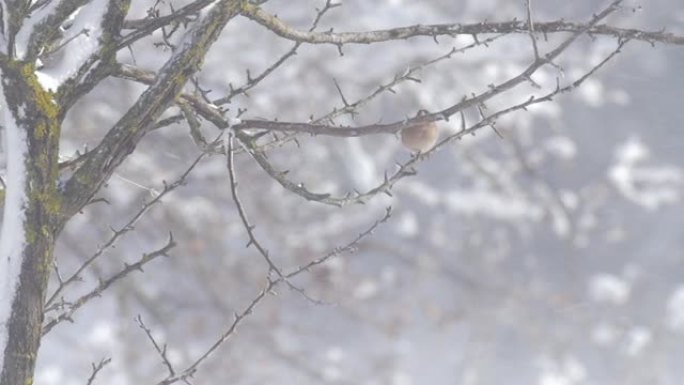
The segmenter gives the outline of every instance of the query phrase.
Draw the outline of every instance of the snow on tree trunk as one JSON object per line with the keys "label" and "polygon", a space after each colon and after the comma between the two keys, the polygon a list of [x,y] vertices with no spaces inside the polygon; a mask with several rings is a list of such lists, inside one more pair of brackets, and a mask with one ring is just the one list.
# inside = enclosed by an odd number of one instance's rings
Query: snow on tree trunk
{"label": "snow on tree trunk", "polygon": [[2,373],[6,344],[8,340],[8,326],[11,313],[12,304],[16,296],[23,257],[22,253],[25,243],[24,221],[26,216],[24,211],[26,199],[25,188],[26,157],[28,152],[26,137],[26,133],[19,129],[15,120],[8,108],[4,96],[4,90],[1,91],[0,98],[3,118],[2,122],[5,132],[3,142],[7,168],[4,211],[0,241],[0,348],[0,373]]}
{"label": "snow on tree trunk", "polygon": [[58,147],[62,115],[54,103],[51,95],[41,87],[35,75],[34,65],[15,61],[3,62],[2,82],[3,96],[2,112],[6,131],[7,159],[8,174],[5,211],[0,243],[0,273],[2,277],[2,294],[0,305],[1,338],[0,385],[28,384],[33,382],[33,373],[42,331],[44,302],[48,279],[52,266],[55,237],[60,228],[59,216],[61,199],[57,191],[58,161]]}

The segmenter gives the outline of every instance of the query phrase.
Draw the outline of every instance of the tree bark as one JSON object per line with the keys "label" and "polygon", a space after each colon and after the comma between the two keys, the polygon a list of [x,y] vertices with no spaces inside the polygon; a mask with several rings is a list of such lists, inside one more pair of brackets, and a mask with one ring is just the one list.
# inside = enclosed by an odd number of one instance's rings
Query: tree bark
{"label": "tree bark", "polygon": [[8,335],[0,377],[0,385],[15,385],[32,384],[37,353],[40,343],[44,314],[43,310],[48,280],[52,268],[54,245],[59,228],[61,199],[57,189],[59,141],[62,113],[53,101],[52,95],[43,89],[38,82],[33,65],[17,61],[0,62],[2,70],[2,82],[6,105],[2,107],[4,114],[10,114],[17,126],[6,129],[15,129],[25,136],[28,150],[21,160],[25,167],[25,182],[23,186],[8,184],[8,188],[22,188],[25,199],[23,210],[25,217],[23,222],[24,236],[20,253],[14,253],[14,257],[21,257],[21,268],[17,286],[12,294],[11,314],[6,325]]}

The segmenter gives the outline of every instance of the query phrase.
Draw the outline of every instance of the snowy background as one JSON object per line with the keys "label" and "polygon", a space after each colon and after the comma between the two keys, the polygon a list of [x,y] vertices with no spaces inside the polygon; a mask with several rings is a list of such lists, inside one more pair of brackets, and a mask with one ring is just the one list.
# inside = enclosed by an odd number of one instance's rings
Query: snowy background
{"label": "snowy background", "polygon": [[[353,239],[392,206],[393,217],[351,255],[340,256],[295,281],[322,304],[315,304],[283,286],[262,303],[218,353],[197,372],[192,384],[540,384],[684,384],[684,180],[684,75],[684,49],[631,41],[616,59],[574,93],[500,120],[503,141],[489,128],[443,149],[419,165],[418,175],[399,182],[392,197],[378,196],[366,204],[338,209],[308,202],[280,188],[246,155],[235,158],[242,200],[259,237],[281,267],[299,266]],[[203,352],[263,287],[267,267],[254,249],[245,249],[247,238],[231,199],[224,157],[205,159],[191,175],[189,183],[163,200],[64,296],[72,299],[143,253],[163,246],[170,230],[179,244],[170,258],[156,261],[117,285],[76,314],[73,323],[60,323],[42,342],[36,385],[86,383],[92,363],[111,356],[112,362],[98,376],[98,385],[154,384],[165,377],[165,367],[135,320],[138,314],[168,348],[169,359],[181,368]],[[342,105],[332,79],[336,79],[349,100],[359,99],[405,70],[473,41],[470,37],[442,38],[437,45],[431,38],[343,48],[343,57],[334,46],[303,45],[296,56],[248,95],[234,99],[230,109],[248,108],[247,116],[304,122]],[[100,194],[111,203],[90,205],[68,225],[56,254],[61,272],[73,271],[141,206],[186,169],[199,152],[183,124],[150,133]],[[339,123],[360,124],[401,119],[421,109],[436,110],[520,72],[532,59],[528,36],[505,38],[427,68],[419,74],[422,83],[404,83]],[[381,181],[385,172],[410,156],[393,135],[348,139],[307,137],[273,151],[269,159],[316,192],[364,191]],[[511,20],[525,17],[524,1],[485,0],[454,1],[348,0],[325,16],[318,30],[355,31],[418,24]],[[245,69],[258,74],[293,45],[243,17],[232,21],[207,58],[200,79],[214,98],[245,82]],[[64,156],[96,143],[144,88],[126,81],[108,80],[70,112],[64,131]],[[679,0],[651,0],[629,5],[608,20],[612,25],[684,33],[684,7]],[[583,37],[558,60],[569,79],[583,74],[617,46],[613,38]],[[601,8],[603,1],[533,1],[535,19],[585,21]],[[263,7],[293,25],[305,30],[323,2],[272,0]],[[137,43],[132,50],[136,65],[154,70],[169,53],[147,42]],[[533,87],[524,87],[491,103],[491,110],[526,99]],[[544,86],[554,85],[559,71],[549,66],[533,79]],[[131,15],[141,17],[150,3],[135,1]],[[539,47],[546,50],[561,38],[551,36]],[[207,124],[204,134],[213,138],[217,131]],[[132,62],[131,52],[121,52],[121,61]],[[445,134],[459,128],[440,123]]]}

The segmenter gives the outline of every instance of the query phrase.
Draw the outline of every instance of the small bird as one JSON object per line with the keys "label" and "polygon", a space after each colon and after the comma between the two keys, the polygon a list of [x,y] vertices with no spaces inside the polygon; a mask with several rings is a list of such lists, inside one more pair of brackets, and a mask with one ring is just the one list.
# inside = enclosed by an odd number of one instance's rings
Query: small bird
{"label": "small bird", "polygon": [[410,150],[416,152],[426,152],[434,146],[439,136],[439,131],[435,122],[427,122],[411,125],[406,127],[401,130],[401,140],[404,146]]}

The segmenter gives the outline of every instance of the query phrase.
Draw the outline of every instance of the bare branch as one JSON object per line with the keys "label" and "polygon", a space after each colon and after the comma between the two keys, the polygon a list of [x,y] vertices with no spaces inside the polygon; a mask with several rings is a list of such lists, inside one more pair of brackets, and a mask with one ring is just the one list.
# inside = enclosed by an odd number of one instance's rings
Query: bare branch
{"label": "bare branch", "polygon": [[49,321],[43,327],[42,334],[44,335],[50,332],[54,326],[66,320],[71,321],[74,313],[80,309],[84,305],[94,298],[99,296],[114,283],[124,278],[134,271],[142,271],[143,266],[161,256],[167,256],[168,251],[172,249],[176,244],[171,233],[166,245],[159,249],[142,255],[139,260],[132,264],[124,264],[124,267],[117,273],[105,280],[100,282],[98,286],[82,296],[68,306],[68,310],[65,311]]}
{"label": "bare branch", "polygon": [[219,0],[204,18],[195,25],[188,33],[188,37],[161,69],[153,84],[146,90],[126,113],[109,131],[97,147],[64,185],[62,210],[65,218],[69,218],[89,201],[113,172],[133,150],[138,142],[147,134],[158,118],[176,98],[189,77],[197,71],[208,50],[225,26],[236,14],[241,3],[227,0]]}
{"label": "bare branch", "polygon": [[172,365],[167,356],[166,345],[161,346],[152,335],[152,331],[144,324],[141,314],[136,317],[136,321],[141,329],[143,330],[150,341],[153,345],[154,348],[161,358],[163,363],[166,367],[169,373],[170,377],[175,375],[175,371]]}
{"label": "bare branch", "polygon": [[168,194],[177,188],[186,184],[187,179],[189,175],[208,153],[201,153],[181,175],[180,177],[170,184],[165,184],[163,190],[150,201],[143,204],[141,208],[134,214],[120,230],[113,230],[113,234],[108,241],[98,248],[98,250],[85,261],[74,273],[64,280],[60,279],[60,283],[57,288],[45,303],[45,312],[63,306],[60,304],[55,304],[54,302],[67,286],[80,279],[84,270],[108,250],[115,245],[119,238],[135,228],[135,224],[155,205],[160,202]]}
{"label": "bare branch", "polygon": [[194,375],[198,368],[208,358],[226,341],[236,332],[237,328],[254,310],[259,303],[261,303],[268,293],[275,287],[279,280],[274,280],[268,279],[265,287],[258,293],[241,313],[236,313],[233,321],[227,329],[207,350],[185,369],[174,375],[170,376],[163,380],[157,383],[157,385],[168,385],[179,381],[183,381],[188,378]]}
{"label": "bare branch", "polygon": [[343,253],[356,251],[355,249],[363,239],[369,236],[382,224],[388,221],[391,216],[392,211],[391,207],[387,207],[384,216],[376,221],[367,229],[357,235],[358,236],[345,245],[336,248],[327,254],[304,265],[297,268],[286,275],[286,278],[291,278],[296,276],[305,271],[310,271],[310,269],[323,263]]}
{"label": "bare branch", "polygon": [[239,216],[244,227],[248,235],[249,239],[246,247],[254,246],[267,263],[269,268],[269,273],[273,272],[277,275],[278,279],[283,280],[289,287],[302,295],[308,300],[314,303],[320,304],[320,301],[314,299],[304,292],[304,290],[291,283],[283,274],[281,270],[273,261],[265,247],[259,242],[254,232],[255,226],[250,223],[245,210],[239,198],[237,188],[237,181],[234,166],[234,161],[233,157],[234,153],[232,133],[229,133],[227,152],[227,167],[229,175],[232,197],[238,211]]}
{"label": "bare branch", "polygon": [[111,363],[111,358],[105,358],[107,359],[102,359],[98,364],[92,363],[91,374],[86,384],[87,385],[91,385],[95,383],[95,380],[98,374],[104,367],[110,363]]}
{"label": "bare branch", "polygon": [[[313,44],[331,44],[339,46],[345,44],[368,44],[387,41],[403,40],[415,37],[426,37],[491,34],[529,33],[530,29],[528,21],[513,20],[508,22],[463,24],[456,23],[450,24],[418,25],[381,30],[361,32],[307,32],[294,29],[276,17],[269,14],[256,5],[248,5],[242,9],[242,15],[262,25],[283,38],[299,42]],[[540,33],[554,33],[559,32],[582,33],[586,32],[595,35],[607,35],[625,39],[629,38],[651,43],[656,42],[675,45],[684,45],[684,37],[662,31],[644,31],[633,29],[619,28],[607,25],[586,24],[567,22],[563,20],[546,22],[538,22],[534,24],[534,31]]]}
{"label": "bare branch", "polygon": [[[300,42],[295,42],[291,49],[289,50],[272,64],[265,69],[262,73],[255,77],[249,78],[246,84],[240,87],[236,88],[231,87],[230,93],[226,96],[212,102],[213,104],[218,105],[228,104],[235,96],[242,94],[246,94],[247,91],[253,88],[274,71],[296,54],[297,50],[301,44]],[[311,27],[309,28],[309,32],[314,31],[322,18],[328,11],[340,5],[341,4],[332,4],[331,0],[326,0],[326,3],[322,9],[318,10]]]}
{"label": "bare branch", "polygon": [[212,102],[214,103],[212,104],[219,105],[230,103],[233,98],[241,94],[246,94],[247,91],[253,88],[290,58],[296,55],[297,50],[302,43],[296,42],[289,50],[257,76],[249,79],[244,85],[237,88],[231,88],[229,94]]}
{"label": "bare branch", "polygon": [[155,31],[171,24],[183,22],[193,15],[197,14],[203,9],[212,3],[212,0],[197,0],[176,10],[169,15],[161,16],[153,16],[138,20],[129,20],[124,22],[123,29],[133,30],[134,31],[122,37],[118,43],[117,50],[130,45],[138,40],[149,36]]}
{"label": "bare branch", "polygon": [[277,273],[278,277],[282,277],[280,270],[271,259],[268,251],[263,247],[254,234],[254,230],[255,226],[251,225],[238,195],[236,173],[235,175],[233,154],[234,154],[232,133],[229,133],[229,137],[227,147],[227,168],[229,176],[231,195],[238,211],[239,216],[248,235],[249,239],[246,247],[254,246],[267,263],[270,271]]}
{"label": "bare branch", "polygon": [[532,18],[531,3],[532,0],[525,0],[528,26],[529,36],[532,44],[535,60],[539,60],[539,52],[535,35],[535,26]]}
{"label": "bare branch", "polygon": [[294,277],[339,255],[345,252],[354,251],[361,241],[372,234],[374,230],[389,219],[391,215],[391,208],[388,207],[383,217],[375,222],[367,229],[361,233],[346,245],[336,248],[329,253],[322,257],[314,260],[303,266],[297,268],[291,272],[284,276],[273,279],[268,278],[265,286],[250,302],[241,312],[234,315],[234,320],[215,342],[201,355],[191,364],[186,368],[174,375],[170,375],[165,379],[157,383],[157,385],[168,385],[185,380],[193,375],[203,363],[217,351],[219,347],[235,334],[237,328],[254,310],[274,288],[280,283]]}
{"label": "bare branch", "polygon": [[349,137],[377,134],[395,134],[408,125],[418,124],[433,121],[446,120],[453,115],[468,108],[480,105],[495,96],[504,93],[530,78],[541,67],[552,62],[571,44],[580,36],[585,33],[593,26],[617,9],[622,0],[615,0],[601,12],[593,17],[591,21],[582,29],[577,31],[562,42],[554,49],[542,57],[538,58],[520,74],[492,87],[486,91],[437,112],[420,115],[404,121],[386,124],[375,124],[357,127],[344,127],[322,124],[300,123],[259,120],[244,120],[232,128],[237,129],[244,129],[255,128],[273,131],[303,132],[315,135],[321,135]]}

